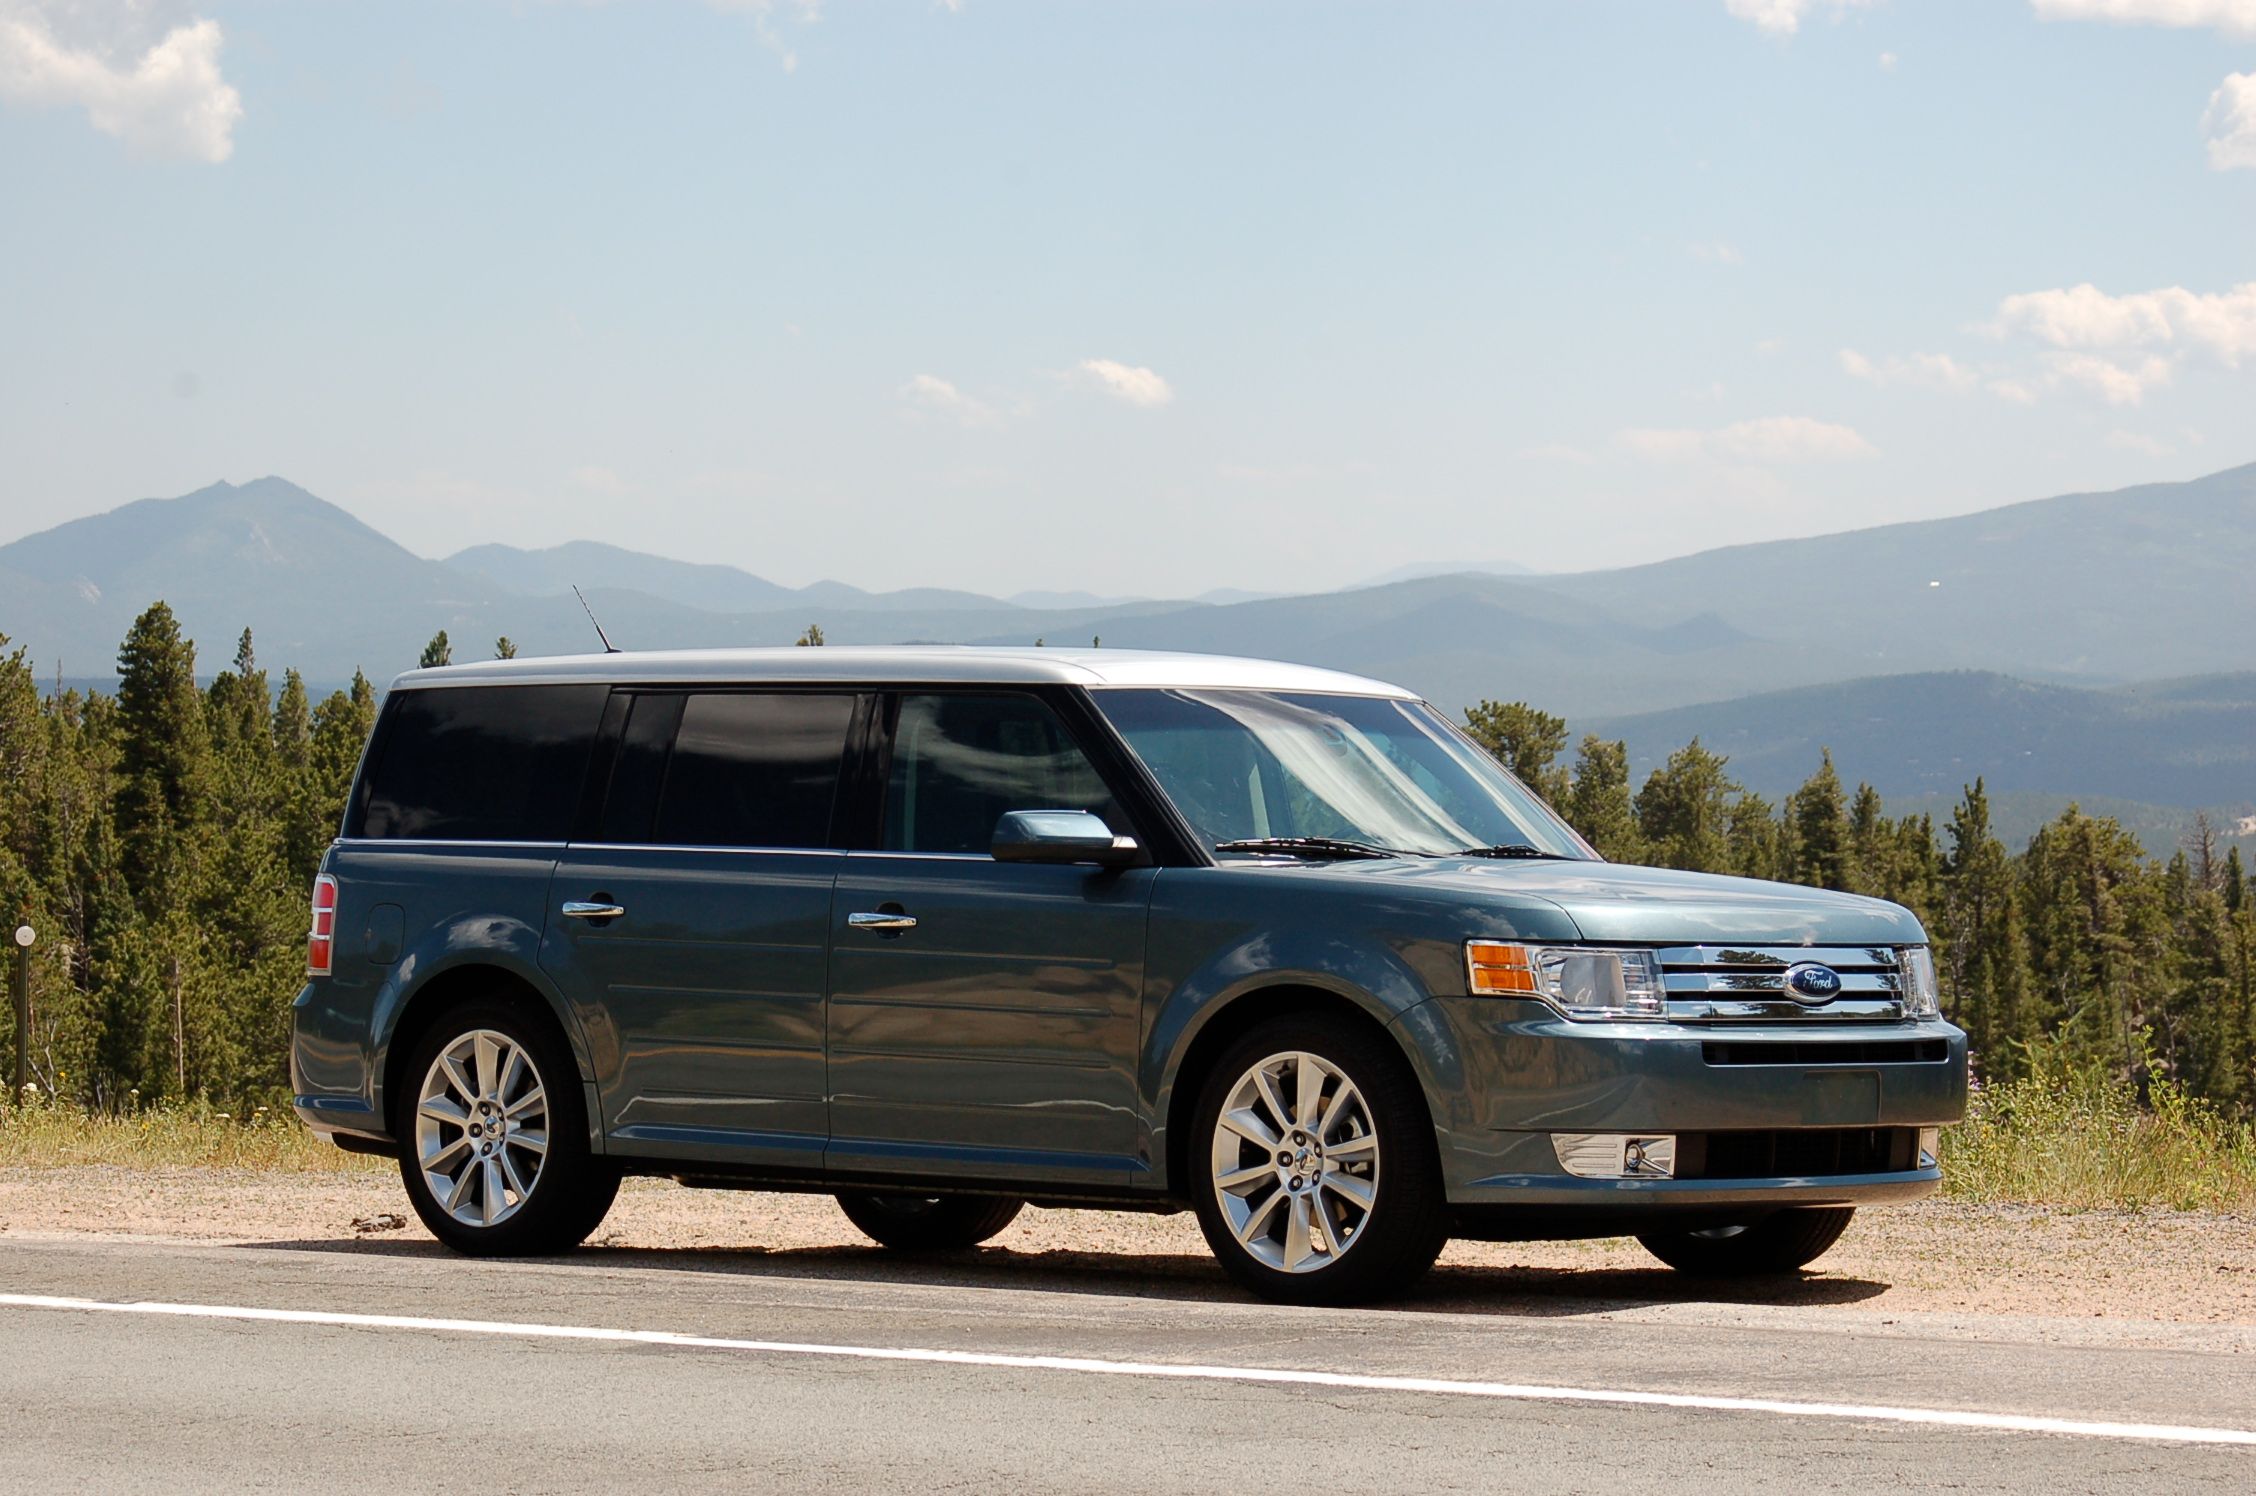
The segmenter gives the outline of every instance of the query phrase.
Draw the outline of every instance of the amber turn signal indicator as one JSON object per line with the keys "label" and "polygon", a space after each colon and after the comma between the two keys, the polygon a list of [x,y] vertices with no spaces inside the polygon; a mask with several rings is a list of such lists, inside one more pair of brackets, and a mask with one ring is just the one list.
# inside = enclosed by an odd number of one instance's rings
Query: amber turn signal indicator
{"label": "amber turn signal indicator", "polygon": [[1468,979],[1469,991],[1475,995],[1539,996],[1540,992],[1529,948],[1518,944],[1475,942],[1467,944]]}

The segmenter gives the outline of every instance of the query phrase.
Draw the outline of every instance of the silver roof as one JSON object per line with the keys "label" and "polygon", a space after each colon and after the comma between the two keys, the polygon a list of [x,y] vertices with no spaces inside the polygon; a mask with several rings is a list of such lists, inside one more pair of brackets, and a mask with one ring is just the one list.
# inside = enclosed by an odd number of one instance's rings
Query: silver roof
{"label": "silver roof", "polygon": [[407,672],[393,681],[392,690],[482,684],[525,684],[611,681],[653,684],[815,682],[866,685],[1059,683],[1093,687],[1281,690],[1413,699],[1414,694],[1391,684],[1319,668],[1273,661],[1191,653],[1128,650],[957,646],[827,646],[636,652],[496,660]]}

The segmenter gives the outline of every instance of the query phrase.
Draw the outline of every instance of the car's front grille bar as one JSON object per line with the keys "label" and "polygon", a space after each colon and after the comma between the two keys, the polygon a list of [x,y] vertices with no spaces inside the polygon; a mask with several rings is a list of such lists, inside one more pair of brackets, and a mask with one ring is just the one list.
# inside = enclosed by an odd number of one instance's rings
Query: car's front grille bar
{"label": "car's front grille bar", "polygon": [[[1681,1021],[1882,1021],[1903,1019],[1902,972],[1898,950],[1892,947],[1744,946],[1718,944],[1664,948],[1659,953],[1669,1017]],[[1799,966],[1824,966],[1837,978],[1836,994],[1822,999],[1797,995],[1788,977]]]}

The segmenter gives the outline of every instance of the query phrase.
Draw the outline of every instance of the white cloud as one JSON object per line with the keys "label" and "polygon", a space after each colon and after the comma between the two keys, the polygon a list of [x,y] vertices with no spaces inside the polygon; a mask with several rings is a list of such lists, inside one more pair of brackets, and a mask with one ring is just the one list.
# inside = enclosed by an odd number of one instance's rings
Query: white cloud
{"label": "white cloud", "polygon": [[2170,382],[2172,368],[2168,360],[2151,355],[2133,364],[2121,364],[2098,354],[2060,353],[2049,356],[2048,381],[2055,386],[2079,387],[2099,396],[2112,406],[2139,406],[2148,390]]}
{"label": "white cloud", "polygon": [[2256,169],[2256,72],[2229,75],[2212,96],[2202,121],[2210,166],[2218,171],[2239,168]]}
{"label": "white cloud", "polygon": [[2242,358],[2256,354],[2256,280],[2219,293],[2197,293],[2178,286],[2119,296],[2102,292],[2090,283],[2005,297],[1990,331],[2001,334],[2020,332],[2058,349],[2103,351],[2163,347],[2191,347],[2205,350],[2230,367],[2238,367]]}
{"label": "white cloud", "polygon": [[1900,61],[1896,53],[1884,51],[1878,55],[1877,64],[1882,71],[1889,72],[1895,71]]}
{"label": "white cloud", "polygon": [[2146,435],[2121,429],[2116,429],[2109,432],[2105,440],[2106,445],[2115,449],[2129,451],[2156,458],[2172,455],[2175,449],[2168,444]]}
{"label": "white cloud", "polygon": [[2032,0],[2033,9],[2040,18],[2048,20],[2091,20],[2179,28],[2215,28],[2235,35],[2256,36],[2256,0]]}
{"label": "white cloud", "polygon": [[2112,406],[2137,406],[2149,391],[2169,382],[2175,372],[2169,360],[2152,354],[2136,362],[2122,363],[2098,354],[2055,352],[2045,355],[2042,371],[2029,375],[1991,379],[1986,387],[2000,398],[2024,407],[2036,405],[2046,395],[2072,389],[2096,395]]}
{"label": "white cloud", "polygon": [[1713,242],[1696,242],[1688,246],[1689,253],[1696,259],[1706,263],[1737,265],[1743,263],[1743,256],[1735,246],[1727,242],[1718,240]]}
{"label": "white cloud", "polygon": [[1175,394],[1164,378],[1150,368],[1128,365],[1109,359],[1086,359],[1077,364],[1077,374],[1085,381],[1130,404],[1143,408],[1156,408],[1170,403]]}
{"label": "white cloud", "polygon": [[797,52],[775,24],[775,14],[787,10],[800,26],[810,26],[820,21],[825,0],[704,0],[709,7],[720,12],[745,14],[750,17],[755,36],[761,45],[773,53],[786,73],[795,73],[799,60]]}
{"label": "white cloud", "polygon": [[232,131],[244,112],[239,94],[221,75],[219,58],[223,37],[217,21],[183,16],[159,34],[149,7],[90,7],[59,4],[54,0],[0,0],[0,100],[32,108],[82,108],[95,128],[139,150],[214,163],[225,161],[232,152]]}
{"label": "white cloud", "polygon": [[949,381],[930,374],[918,373],[902,387],[902,394],[919,408],[948,416],[967,427],[987,427],[1001,424],[1001,414],[992,406],[962,391]]}
{"label": "white cloud", "polygon": [[1804,18],[1822,9],[1837,15],[1849,9],[1874,3],[1878,0],[1725,0],[1725,8],[1732,17],[1753,23],[1758,29],[1777,35],[1791,35],[1797,33]]}
{"label": "white cloud", "polygon": [[1980,382],[1977,373],[1947,354],[1923,353],[1889,356],[1877,362],[1852,349],[1842,349],[1838,357],[1844,372],[1856,378],[1882,386],[1900,386],[1956,393],[1973,389]]}
{"label": "white cloud", "polygon": [[1753,419],[1710,430],[1633,428],[1616,433],[1615,442],[1624,449],[1647,460],[1676,462],[1705,458],[1726,462],[1762,466],[1802,462],[1851,460],[1875,457],[1878,450],[1853,428],[1803,417],[1780,416]]}

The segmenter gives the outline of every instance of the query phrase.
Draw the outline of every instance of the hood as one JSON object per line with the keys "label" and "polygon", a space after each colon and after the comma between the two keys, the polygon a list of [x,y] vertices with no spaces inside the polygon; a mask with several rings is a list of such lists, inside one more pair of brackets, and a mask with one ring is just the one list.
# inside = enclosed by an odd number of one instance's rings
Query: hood
{"label": "hood", "polygon": [[1586,940],[1611,943],[1827,945],[1892,945],[1925,943],[1927,936],[1911,911],[1888,901],[1794,885],[1624,864],[1538,860],[1451,859],[1344,862],[1331,865],[1337,873],[1429,888],[1452,899],[1496,897],[1547,902],[1565,912]]}

